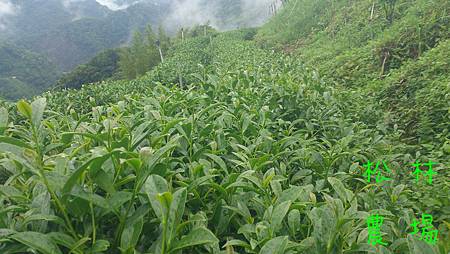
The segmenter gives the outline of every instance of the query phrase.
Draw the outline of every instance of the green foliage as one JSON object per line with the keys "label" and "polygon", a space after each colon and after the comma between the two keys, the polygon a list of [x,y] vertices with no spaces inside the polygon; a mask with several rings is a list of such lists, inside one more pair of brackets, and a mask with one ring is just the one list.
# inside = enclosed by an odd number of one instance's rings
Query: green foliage
{"label": "green foliage", "polygon": [[164,55],[166,55],[170,48],[172,43],[170,37],[167,36],[165,29],[161,24],[158,29],[158,39],[163,56]]}
{"label": "green foliage", "polygon": [[30,97],[43,91],[50,87],[55,81],[59,74],[56,70],[56,67],[48,61],[45,57],[17,47],[13,45],[4,43],[0,43],[0,98],[11,100],[23,97]]}
{"label": "green foliage", "polygon": [[100,53],[87,63],[79,66],[69,73],[63,75],[58,81],[56,86],[64,88],[80,88],[84,84],[94,83],[112,78],[116,78],[118,71],[118,67],[119,55],[120,49],[109,49],[111,50],[106,50]]}
{"label": "green foliage", "polygon": [[162,38],[158,40],[152,30],[150,24],[146,29],[144,35],[137,31],[134,34],[130,47],[122,49],[120,53],[120,59],[118,64],[120,71],[122,77],[130,80],[143,75],[148,71],[158,64],[161,60],[159,51],[158,47],[161,46],[161,42],[159,46],[157,44],[157,40],[159,41],[163,41],[162,47],[167,48],[169,45],[168,39],[162,31],[158,32]]}
{"label": "green foliage", "polygon": [[323,30],[329,23],[333,15],[336,10],[343,7],[345,1],[341,0],[337,1],[333,0],[320,0],[316,1],[302,0],[291,0],[281,10],[279,14],[275,16],[259,30],[257,38],[259,43],[265,46],[280,46],[286,43],[307,37],[312,33]]}
{"label": "green foliage", "polygon": [[417,59],[426,51],[436,46],[438,42],[449,38],[449,17],[450,5],[448,1],[426,1],[422,0],[408,1],[350,1],[346,0],[332,1],[328,0],[310,1],[295,0],[288,3],[281,12],[259,31],[257,39],[261,45],[284,47],[289,51],[296,51],[308,65],[314,66],[324,75],[335,81],[351,86],[362,86],[372,81],[389,75],[390,71],[399,68],[402,64],[410,59]]}
{"label": "green foliage", "polygon": [[182,86],[189,84],[205,77],[206,69],[212,62],[212,53],[211,37],[207,36],[202,36],[200,37],[195,37],[185,41],[178,41],[168,53],[169,57],[165,62],[159,65],[153,70],[152,75],[157,76],[159,81],[163,83],[170,84],[176,83]]}
{"label": "green foliage", "polygon": [[35,88],[27,84],[22,82],[16,78],[0,78],[0,89],[1,87],[0,97],[1,99],[10,100],[14,100],[18,98],[24,98],[37,93]]}
{"label": "green foliage", "polygon": [[175,37],[178,41],[182,41],[184,37],[184,39],[199,37],[215,36],[217,33],[216,29],[214,29],[208,22],[207,24],[201,25],[196,25],[192,27],[185,28],[183,27],[178,30]]}
{"label": "green foliage", "polygon": [[385,17],[388,22],[391,23],[393,22],[396,9],[396,5],[398,1],[399,0],[380,0],[380,2],[382,5],[385,13]]}
{"label": "green foliage", "polygon": [[[244,39],[248,34],[245,30],[221,34],[213,38],[197,37],[175,45],[167,60],[145,76],[132,81],[111,81],[75,90],[50,92],[32,102],[20,101],[16,105],[0,104],[0,217],[0,253],[159,253],[309,253],[446,253],[450,252],[448,221],[448,149],[433,139],[422,145],[405,144],[400,130],[389,131],[382,105],[368,100],[365,94],[356,92],[350,87],[329,83],[295,57],[258,48],[253,42]],[[440,239],[436,246],[429,246],[407,234],[412,230],[408,225],[422,212],[433,214]],[[392,182],[366,185],[361,164],[370,159],[387,161],[393,170]],[[412,162],[429,160],[440,162],[435,168],[439,173],[431,185],[417,185],[412,181],[408,166]],[[365,221],[372,210],[385,217],[383,240],[390,245],[377,248],[367,245],[367,230]],[[416,66],[414,62],[401,73],[413,72],[447,49],[449,43],[444,43]],[[443,55],[431,77],[449,67]],[[183,86],[169,84],[166,80],[175,80],[183,73]],[[433,120],[442,127],[446,121],[439,113]],[[417,88],[413,79],[409,89]],[[434,105],[444,108],[446,101]],[[179,63],[186,63],[181,70]]]}
{"label": "green foliage", "polygon": [[[105,55],[99,53],[106,49],[121,46],[129,40],[131,30],[144,30],[146,24],[150,23],[154,25],[159,24],[163,14],[168,10],[170,4],[162,3],[156,6],[152,3],[138,3],[125,10],[117,11],[112,11],[94,1],[70,1],[70,9],[63,5],[63,1],[45,1],[41,2],[20,0],[13,3],[18,6],[14,15],[8,16],[6,28],[1,31],[1,41],[6,40],[8,44],[0,43],[0,97],[9,100],[34,96],[53,87],[63,72],[67,72],[59,83],[64,87],[79,87],[83,84],[100,81],[110,77],[110,73],[116,69],[115,63],[109,66],[105,66],[103,61],[108,59],[102,59]],[[79,64],[83,64],[74,70]]]}
{"label": "green foliage", "polygon": [[[359,93],[366,95],[369,105],[380,105],[381,101],[389,131],[401,130],[403,139],[415,144],[437,140],[445,144],[448,137],[448,128],[444,127],[446,120],[447,108],[445,92],[438,95],[437,91],[448,91],[449,70],[444,63],[446,42],[450,37],[449,15],[450,9],[450,2],[442,0],[430,1],[419,0],[409,1],[398,0],[394,1],[350,1],[346,0],[332,1],[327,0],[313,1],[296,0],[290,2],[266,25],[258,32],[256,38],[261,46],[277,46],[301,58],[306,65],[315,69],[330,82],[349,87]],[[440,52],[440,55],[431,52]]]}
{"label": "green foliage", "polygon": [[86,14],[79,10],[75,10],[76,15],[68,14],[68,9],[63,6],[62,1],[51,0],[44,3],[32,1],[20,1],[21,9],[16,19],[16,23],[11,26],[17,28],[12,39],[26,49],[44,55],[57,65],[59,70],[66,72],[71,70],[80,64],[86,63],[100,52],[109,48],[119,47],[128,41],[134,30],[143,31],[150,22],[153,26],[157,26],[169,9],[169,4],[162,3],[158,5],[151,3],[138,3],[124,10],[112,11],[96,2],[88,2],[78,3],[72,0],[71,5],[89,6],[91,13]]}
{"label": "green foliage", "polygon": [[208,24],[204,24],[206,25],[197,25],[191,28],[187,29],[185,29],[185,38],[190,38],[202,36],[209,36],[217,32],[216,31],[216,30]]}
{"label": "green foliage", "polygon": [[448,124],[450,120],[449,115],[450,75],[450,64],[448,60],[450,57],[450,40],[443,41],[436,47],[428,51],[420,58],[416,61],[409,61],[400,68],[396,70],[382,83],[376,83],[371,87],[378,89],[382,87],[382,91],[379,96],[388,109],[394,113],[391,122],[392,125],[405,126],[405,136],[410,138],[413,142],[424,142],[429,143],[433,141],[440,143],[439,147],[445,143],[445,138],[448,137],[449,128]]}

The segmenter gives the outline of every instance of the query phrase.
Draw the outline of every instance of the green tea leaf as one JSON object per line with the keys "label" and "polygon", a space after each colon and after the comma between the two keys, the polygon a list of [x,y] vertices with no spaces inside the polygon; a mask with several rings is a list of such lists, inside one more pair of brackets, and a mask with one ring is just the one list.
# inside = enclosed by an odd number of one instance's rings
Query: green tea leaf
{"label": "green tea leaf", "polygon": [[271,219],[271,227],[273,232],[277,232],[280,229],[281,225],[281,224],[289,209],[291,204],[291,201],[286,201],[282,203],[281,203],[274,207],[274,210]]}
{"label": "green tea leaf", "polygon": [[181,188],[173,194],[173,198],[171,203],[170,206],[169,214],[167,222],[168,224],[168,231],[169,247],[171,242],[175,239],[176,233],[177,228],[181,221],[184,213],[186,200],[187,196],[187,192],[186,188]]}
{"label": "green tea leaf", "polygon": [[219,241],[213,233],[209,230],[205,228],[201,227],[193,229],[193,230],[187,235],[183,237],[173,245],[170,251],[170,253],[172,253],[185,248],[194,246],[198,245],[202,245],[218,243]]}
{"label": "green tea leaf", "polygon": [[128,221],[125,225],[124,231],[122,233],[120,247],[123,251],[128,252],[129,250],[133,250],[137,244],[141,234],[144,223],[143,217],[143,215],[133,221]]}
{"label": "green tea leaf", "polygon": [[427,242],[418,239],[417,236],[409,235],[408,236],[408,244],[409,250],[411,254],[439,254],[437,247],[427,243]]}
{"label": "green tea leaf", "polygon": [[50,237],[44,234],[36,232],[30,232],[23,232],[17,233],[8,237],[23,244],[31,248],[44,254],[62,254],[61,250],[58,247],[53,241]]}
{"label": "green tea leaf", "polygon": [[92,245],[91,252],[94,253],[101,253],[108,250],[110,243],[106,240],[97,240],[93,246]]}
{"label": "green tea leaf", "polygon": [[6,108],[1,107],[0,110],[0,134],[3,134],[4,130],[7,128],[8,124],[9,117],[8,112]]}
{"label": "green tea leaf", "polygon": [[296,232],[299,230],[300,230],[301,223],[301,219],[299,210],[295,209],[294,209],[290,211],[288,215],[288,224],[291,231],[295,233]]}
{"label": "green tea leaf", "polygon": [[247,242],[240,240],[234,239],[232,240],[228,240],[226,244],[222,247],[233,246],[239,246],[247,249],[251,249],[250,243],[249,245]]}
{"label": "green tea leaf", "polygon": [[40,124],[42,120],[45,108],[47,103],[45,98],[39,98],[32,102],[31,106],[32,110],[32,114],[31,119],[32,123],[36,126],[40,125]]}
{"label": "green tea leaf", "polygon": [[149,200],[155,213],[160,220],[162,220],[163,214],[163,208],[160,202],[157,197],[157,195],[163,193],[168,192],[168,185],[166,180],[160,176],[158,175],[150,175],[147,180],[144,184],[142,190],[142,192],[146,193]]}
{"label": "green tea leaf", "polygon": [[61,232],[52,232],[47,234],[47,236],[51,238],[54,243],[65,247],[71,249],[76,243],[75,239],[73,237]]}
{"label": "green tea leaf", "polygon": [[31,105],[24,100],[20,100],[17,104],[18,111],[24,116],[28,119],[31,120],[32,116],[32,109]]}
{"label": "green tea leaf", "polygon": [[342,182],[338,179],[334,177],[328,177],[328,181],[341,199],[344,203],[351,200],[352,197],[351,196],[347,196],[347,190]]}
{"label": "green tea leaf", "polygon": [[288,237],[286,236],[278,236],[280,237],[276,237],[270,240],[266,243],[264,245],[261,249],[259,253],[260,254],[284,254],[288,243]]}
{"label": "green tea leaf", "polygon": [[73,187],[81,177],[83,173],[87,170],[92,163],[97,163],[95,164],[100,165],[106,161],[111,155],[110,153],[100,157],[96,157],[91,159],[86,162],[81,166],[74,172],[71,175],[67,181],[64,185],[63,189],[63,193],[69,193],[72,189]]}
{"label": "green tea leaf", "polygon": [[216,163],[220,166],[221,169],[228,173],[226,164],[225,163],[222,158],[214,154],[206,153],[205,155],[210,158]]}

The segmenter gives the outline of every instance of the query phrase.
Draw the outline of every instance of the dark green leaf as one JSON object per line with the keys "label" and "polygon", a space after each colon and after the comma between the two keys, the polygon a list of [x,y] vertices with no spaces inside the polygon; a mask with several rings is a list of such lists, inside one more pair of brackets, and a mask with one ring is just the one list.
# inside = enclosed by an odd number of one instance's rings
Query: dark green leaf
{"label": "dark green leaf", "polygon": [[44,234],[36,232],[20,232],[8,237],[23,244],[31,248],[44,254],[62,254],[61,250],[58,247],[53,241],[50,237]]}
{"label": "dark green leaf", "polygon": [[198,245],[202,245],[218,243],[219,241],[213,233],[209,230],[205,228],[201,227],[193,229],[188,235],[187,235],[183,237],[173,245],[171,249],[171,253],[185,248]]}

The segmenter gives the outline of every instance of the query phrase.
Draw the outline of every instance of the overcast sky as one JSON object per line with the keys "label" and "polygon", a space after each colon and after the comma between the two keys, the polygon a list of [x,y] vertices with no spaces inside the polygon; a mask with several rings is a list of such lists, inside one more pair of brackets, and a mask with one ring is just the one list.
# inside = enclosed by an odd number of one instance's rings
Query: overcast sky
{"label": "overcast sky", "polygon": [[[123,10],[133,4],[146,1],[155,2],[169,2],[171,5],[171,11],[167,13],[166,18],[163,22],[168,26],[191,26],[197,24],[204,24],[209,21],[211,25],[215,26],[217,28],[222,28],[218,25],[222,22],[215,17],[218,12],[215,3],[218,1],[204,0],[95,0],[100,4],[114,11]],[[246,12],[256,12],[261,14],[253,25],[260,25],[261,20],[265,20],[268,12],[268,8],[269,4],[278,0],[240,0],[244,16],[248,16]],[[0,30],[4,30],[7,25],[8,18],[20,12],[20,6],[14,6],[11,2],[11,0],[0,0]],[[68,7],[71,3],[76,2],[80,3],[93,0],[60,0],[64,6]]]}
{"label": "overcast sky", "polygon": [[16,11],[16,7],[8,0],[0,0],[0,30],[2,30],[5,28],[6,24],[6,20],[8,17],[9,16],[14,15]]}

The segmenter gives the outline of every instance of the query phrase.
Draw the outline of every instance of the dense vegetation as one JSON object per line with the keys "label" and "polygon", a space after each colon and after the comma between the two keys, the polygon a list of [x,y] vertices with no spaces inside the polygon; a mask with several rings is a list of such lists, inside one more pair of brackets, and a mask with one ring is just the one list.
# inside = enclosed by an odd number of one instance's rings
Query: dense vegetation
{"label": "dense vegetation", "polygon": [[158,31],[158,35],[155,34],[150,26],[148,26],[143,34],[136,30],[133,36],[130,46],[123,49],[120,53],[120,58],[118,63],[119,71],[119,75],[123,78],[131,80],[141,76],[156,66],[162,61],[170,46],[170,39],[166,34],[164,28],[160,27]]}
{"label": "dense vegetation", "polygon": [[[448,66],[449,43],[445,38],[416,58],[403,59],[400,66],[389,70],[390,75],[357,85],[324,72],[327,61],[308,62],[301,48],[291,55],[261,48],[252,40],[256,30],[251,29],[186,39],[177,43],[169,57],[146,75],[131,81],[110,81],[68,90],[48,92],[30,102],[0,103],[0,219],[0,253],[228,253],[292,254],[379,253],[445,254],[450,251],[449,155],[448,112],[449,77]],[[412,222],[422,214],[433,214],[433,228],[439,229],[439,242],[431,245],[410,234]],[[389,181],[367,183],[363,165],[368,161],[385,161],[392,170]],[[416,182],[412,173],[412,162],[438,161],[434,168],[438,172],[431,185],[424,181]],[[368,244],[367,217],[374,214],[383,215],[382,237],[387,246]],[[278,22],[277,17],[258,32],[256,39],[260,43],[273,23]],[[284,10],[292,12],[292,20],[303,14],[289,5],[304,2],[291,0]],[[396,26],[397,22],[394,15],[385,26]],[[270,42],[288,43],[290,39],[283,37]],[[333,3],[357,3],[370,1],[333,1]],[[336,54],[332,49],[321,54]]]}
{"label": "dense vegetation", "polygon": [[0,42],[0,98],[7,99],[16,99],[27,95],[31,95],[43,92],[55,83],[58,73],[54,64],[48,61],[44,56],[37,54],[31,52],[11,44]]}
{"label": "dense vegetation", "polygon": [[56,87],[61,88],[80,88],[84,84],[88,84],[97,82],[109,79],[118,74],[119,70],[118,64],[119,60],[120,49],[109,49],[111,50],[106,50],[100,53],[88,62],[88,63],[80,65],[73,70],[69,73],[63,75],[57,82]]}
{"label": "dense vegetation", "polygon": [[[8,18],[7,26],[1,31],[0,40],[9,42],[0,46],[0,97],[12,100],[25,97],[31,97],[55,86],[56,81],[60,78],[68,83],[68,87],[79,87],[81,82],[99,81],[115,68],[114,60],[112,65],[106,66],[105,55],[100,53],[105,49],[122,46],[128,42],[131,32],[136,29],[143,29],[149,23],[155,26],[160,23],[163,13],[168,12],[169,4],[163,1],[148,1],[121,11],[112,11],[94,1],[67,1],[55,0],[39,1],[15,0],[10,2],[15,5],[17,10],[15,14]],[[5,55],[5,50],[14,51],[15,58],[11,58],[9,53]],[[93,69],[97,70],[101,69],[102,74],[92,74]],[[90,77],[84,77],[77,74],[88,74]],[[61,77],[63,72],[72,72]],[[78,64],[82,65],[74,71]],[[7,74],[3,69],[8,69]],[[13,65],[13,71],[9,71]],[[16,79],[10,78],[16,75]],[[103,60],[103,64],[98,62]]]}
{"label": "dense vegetation", "polygon": [[[106,49],[120,46],[128,42],[131,32],[136,29],[142,29],[148,24],[155,26],[162,21],[163,13],[167,12],[169,4],[162,1],[153,0],[119,11],[112,11],[94,1],[72,1],[67,7],[62,3],[70,1],[50,0],[43,2],[21,0],[18,4],[21,10],[15,18],[15,23],[11,25],[14,29],[11,40],[32,51],[44,55],[51,61],[55,63],[60,71],[70,71],[78,65],[87,62],[98,53]],[[82,5],[86,9],[79,10]],[[154,5],[157,1],[159,5]]]}
{"label": "dense vegetation", "polygon": [[[191,28],[184,28],[180,29],[176,36],[171,38],[167,35],[164,28],[160,26],[156,34],[149,25],[143,32],[135,31],[129,46],[120,48],[107,50],[100,53],[90,61],[77,67],[72,71],[62,76],[57,82],[56,89],[63,88],[79,88],[84,84],[89,84],[101,81],[126,79],[131,80],[141,76],[154,68],[166,58],[172,62],[179,58],[172,56],[182,54],[178,46],[172,47],[179,41],[200,37],[209,36],[213,36],[218,32],[209,25],[199,25]],[[165,75],[172,75],[170,72],[164,71]],[[192,63],[184,63],[185,66],[190,66]],[[198,57],[194,52],[193,56]]]}
{"label": "dense vegetation", "polygon": [[[178,18],[185,18],[171,15],[172,11],[177,11],[178,5],[184,1],[151,0],[139,1],[130,0],[114,1],[119,5],[128,5],[126,9],[113,11],[93,0],[83,1],[52,0],[42,1],[15,0],[8,0],[14,7],[14,14],[2,19],[2,27],[0,37],[0,41],[8,41],[9,46],[18,45],[23,54],[19,65],[14,69],[26,78],[19,80],[10,78],[11,75],[4,75],[0,72],[1,86],[0,97],[12,100],[25,97],[30,97],[40,93],[45,90],[55,86],[55,80],[59,79],[58,86],[75,88],[84,83],[88,83],[106,79],[117,67],[112,54],[107,56],[101,52],[111,48],[127,46],[135,30],[145,32],[145,28],[150,23],[155,29],[161,24],[167,23],[168,34],[175,34],[181,24],[177,23]],[[225,29],[260,24],[267,19],[268,15],[259,15],[264,5],[256,4],[249,6],[245,5],[239,0],[201,0],[196,2],[198,6],[205,9],[204,13],[194,13],[198,16],[208,16],[213,20],[215,26]],[[16,64],[14,60],[0,54],[0,70]],[[34,61],[21,61],[24,57],[29,59],[30,55],[39,56],[41,65],[36,65]],[[124,76],[117,72],[109,77],[118,78],[133,78],[142,74]],[[150,67],[159,61],[151,61]],[[204,32],[194,29],[189,32]],[[111,65],[107,66],[108,60],[111,60]],[[92,73],[99,70],[100,74]],[[148,65],[143,70],[148,71]],[[41,72],[45,67],[47,71]],[[189,22],[191,17],[186,17]]]}
{"label": "dense vegetation", "polygon": [[[336,1],[323,0],[315,1],[298,0],[292,1],[270,22],[258,31],[257,40],[260,45],[282,48],[300,58],[309,66],[313,66],[327,81],[350,87],[360,93],[367,94],[371,104],[375,104],[382,100],[385,110],[393,111],[393,117],[387,120],[390,127],[398,126],[405,133],[404,137],[415,143],[437,138],[444,143],[450,119],[447,110],[450,105],[448,101],[450,64],[448,60],[450,37],[450,2],[443,0],[431,1],[419,0],[409,1],[405,0],[351,1],[342,0]],[[414,105],[428,105],[425,107],[411,107]]]}

